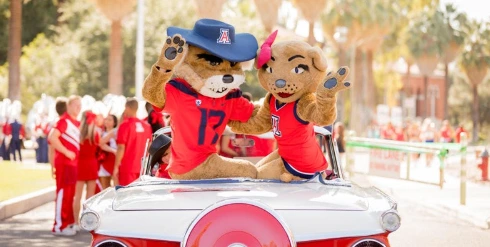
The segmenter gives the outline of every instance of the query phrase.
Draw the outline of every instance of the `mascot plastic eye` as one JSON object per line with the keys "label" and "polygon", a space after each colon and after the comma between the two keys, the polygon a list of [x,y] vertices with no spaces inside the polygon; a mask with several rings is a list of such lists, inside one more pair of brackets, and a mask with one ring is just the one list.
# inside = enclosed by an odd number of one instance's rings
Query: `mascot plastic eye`
{"label": "mascot plastic eye", "polygon": [[295,67],[290,71],[293,73],[300,74],[304,72],[304,69],[298,66],[299,67]]}
{"label": "mascot plastic eye", "polygon": [[272,73],[272,68],[270,67],[268,67],[264,69],[269,73]]}
{"label": "mascot plastic eye", "polygon": [[220,62],[213,61],[209,61],[210,65],[212,66],[216,66],[220,65]]}

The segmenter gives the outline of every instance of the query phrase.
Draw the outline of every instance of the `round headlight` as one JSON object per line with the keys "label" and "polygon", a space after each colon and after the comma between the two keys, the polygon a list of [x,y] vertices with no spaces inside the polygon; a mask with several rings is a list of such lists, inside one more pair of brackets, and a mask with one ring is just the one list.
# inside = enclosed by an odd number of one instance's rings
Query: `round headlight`
{"label": "round headlight", "polygon": [[83,213],[80,219],[80,224],[81,228],[87,231],[92,231],[98,228],[100,222],[99,217],[95,212],[89,211]]}
{"label": "round headlight", "polygon": [[384,213],[383,213],[381,217],[381,224],[384,230],[392,232],[395,231],[399,228],[401,223],[401,219],[397,212],[395,211],[388,211]]}

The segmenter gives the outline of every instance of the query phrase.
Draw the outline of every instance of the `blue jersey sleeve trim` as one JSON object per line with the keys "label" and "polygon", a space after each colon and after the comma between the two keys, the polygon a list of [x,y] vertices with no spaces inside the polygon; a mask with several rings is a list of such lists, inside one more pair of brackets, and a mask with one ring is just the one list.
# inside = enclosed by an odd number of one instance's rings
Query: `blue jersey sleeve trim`
{"label": "blue jersey sleeve trim", "polygon": [[170,79],[169,84],[173,86],[178,90],[193,97],[198,98],[198,94],[194,91],[186,86],[182,83],[175,80],[171,80]]}
{"label": "blue jersey sleeve trim", "polygon": [[227,100],[235,98],[240,98],[242,95],[242,91],[240,90],[236,90],[227,94],[225,99]]}
{"label": "blue jersey sleeve trim", "polygon": [[309,124],[309,122],[301,119],[298,114],[297,111],[297,107],[299,100],[295,102],[295,104],[293,108],[293,112],[296,119],[296,120],[302,124],[307,125],[305,124]]}

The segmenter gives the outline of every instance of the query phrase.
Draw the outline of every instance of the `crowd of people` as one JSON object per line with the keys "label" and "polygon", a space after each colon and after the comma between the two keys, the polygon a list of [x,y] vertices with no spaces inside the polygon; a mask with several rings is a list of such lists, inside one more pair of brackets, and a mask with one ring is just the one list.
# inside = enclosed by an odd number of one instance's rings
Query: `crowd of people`
{"label": "crowd of people", "polygon": [[[12,122],[7,119],[4,123],[0,123],[0,156],[4,160],[10,160],[22,162],[22,155],[21,150],[23,146],[23,140],[26,135],[24,126],[19,122],[17,118],[14,118]],[[18,159],[16,158],[18,154]]]}
{"label": "crowd of people", "polygon": [[[127,185],[138,178],[141,165],[141,160],[144,155],[146,142],[151,138],[152,128],[147,119],[138,119],[136,115],[139,104],[135,98],[127,98],[124,111],[120,118],[112,114],[104,116],[91,110],[82,111],[80,122],[77,118],[81,111],[81,96],[71,96],[67,98],[59,97],[55,107],[59,117],[51,127],[41,128],[42,135],[37,136],[38,142],[38,149],[43,149],[42,141],[48,143],[48,159],[51,166],[53,176],[56,181],[56,197],[55,218],[52,232],[56,235],[71,236],[76,234],[80,229],[78,222],[83,191],[87,199],[107,187],[118,185]],[[163,117],[162,120],[151,122],[154,124],[163,125]]]}
{"label": "crowd of people", "polygon": [[461,124],[455,129],[450,124],[448,120],[443,120],[438,129],[436,122],[429,118],[425,118],[422,123],[415,121],[408,121],[403,125],[394,125],[391,121],[382,126],[379,126],[375,123],[371,125],[368,131],[368,137],[373,138],[378,138],[390,140],[414,142],[419,142],[432,143],[436,142],[445,143],[459,143],[461,139],[461,133],[469,134]]}

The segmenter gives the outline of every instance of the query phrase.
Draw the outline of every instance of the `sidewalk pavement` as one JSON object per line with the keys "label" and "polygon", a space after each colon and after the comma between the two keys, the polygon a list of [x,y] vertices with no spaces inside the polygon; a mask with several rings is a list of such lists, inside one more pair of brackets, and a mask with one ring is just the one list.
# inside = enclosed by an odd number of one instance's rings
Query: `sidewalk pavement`
{"label": "sidewalk pavement", "polygon": [[[13,198],[0,202],[0,221],[11,217],[20,214],[24,213],[42,205],[55,200],[55,186],[49,186],[51,187],[41,189],[30,193]],[[24,156],[21,165],[26,168],[33,169],[50,169],[50,166],[47,164],[37,164],[34,156],[32,150],[23,150],[28,154]]]}
{"label": "sidewalk pavement", "polygon": [[446,175],[443,189],[436,185],[409,181],[400,179],[396,179],[373,176],[359,173],[356,173],[349,179],[362,187],[375,186],[391,196],[400,203],[404,201],[421,206],[431,212],[436,213],[442,216],[452,216],[484,229],[490,229],[490,186],[471,182],[467,182],[466,205],[460,205],[460,179],[450,175]]}

